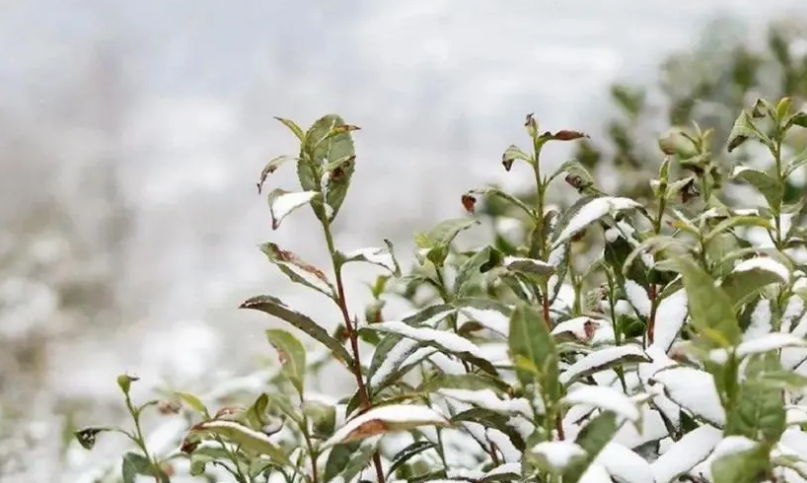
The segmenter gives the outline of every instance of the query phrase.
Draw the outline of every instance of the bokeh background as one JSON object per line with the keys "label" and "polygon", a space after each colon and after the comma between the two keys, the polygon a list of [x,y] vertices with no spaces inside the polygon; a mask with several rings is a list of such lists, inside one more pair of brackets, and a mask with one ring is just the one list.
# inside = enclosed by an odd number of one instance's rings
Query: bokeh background
{"label": "bokeh background", "polygon": [[[299,211],[273,232],[265,199],[256,193],[255,182],[266,160],[295,150],[294,139],[272,116],[283,116],[307,125],[322,114],[336,112],[364,129],[355,134],[359,160],[353,186],[336,227],[337,245],[347,248],[374,246],[389,237],[406,261],[412,232],[461,213],[459,196],[468,189],[492,182],[517,189],[523,182],[501,170],[500,154],[507,145],[524,140],[523,115],[533,111],[546,129],[577,129],[605,138],[614,107],[608,87],[616,82],[648,87],[649,112],[664,110],[660,67],[672,53],[706,49],[719,59],[724,45],[764,45],[771,21],[807,21],[806,0],[542,1],[351,0],[335,1],[177,0],[0,0],[0,482],[71,482],[103,456],[84,453],[65,437],[73,426],[122,419],[115,375],[136,372],[141,395],[165,384],[189,390],[206,387],[210,380],[248,371],[264,354],[266,317],[236,311],[237,303],[255,293],[272,293],[328,323],[334,314],[288,283],[255,247],[271,240],[322,266],[327,260],[313,215]],[[351,308],[359,313],[369,295],[360,283],[375,271],[350,271]],[[650,141],[668,125],[668,119],[662,115],[639,126]],[[564,146],[547,150],[547,163],[558,164],[573,154]],[[292,168],[273,175],[271,185],[293,188]],[[719,63],[700,63],[706,75]],[[807,55],[807,40],[794,47]],[[338,376],[323,386],[342,384]]]}

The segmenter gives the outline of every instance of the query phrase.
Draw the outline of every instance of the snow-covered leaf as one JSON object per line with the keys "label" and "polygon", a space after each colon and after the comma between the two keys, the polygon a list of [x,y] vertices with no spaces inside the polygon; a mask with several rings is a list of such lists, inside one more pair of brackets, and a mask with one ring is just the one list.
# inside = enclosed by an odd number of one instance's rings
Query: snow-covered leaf
{"label": "snow-covered leaf", "polygon": [[468,229],[480,223],[479,221],[471,218],[454,219],[446,220],[438,224],[427,234],[420,234],[416,235],[416,241],[419,248],[426,250],[425,254],[425,258],[432,262],[436,267],[442,267],[449,252],[449,247],[453,240],[460,232]]}
{"label": "snow-covered leaf", "polygon": [[606,386],[581,385],[562,398],[561,402],[570,406],[578,404],[613,412],[631,421],[638,421],[640,414],[637,404],[622,392]]}
{"label": "snow-covered leaf", "polygon": [[496,412],[511,414],[520,414],[529,418],[533,418],[533,410],[529,402],[525,398],[507,399],[502,399],[490,388],[473,390],[450,388],[443,388],[436,391],[439,394],[445,397],[470,404],[474,406]]}
{"label": "snow-covered leaf", "polygon": [[388,240],[384,240],[386,247],[378,247],[364,248],[341,254],[343,263],[353,262],[357,261],[371,263],[383,267],[396,276],[400,276],[400,269],[394,254],[392,243]]}
{"label": "snow-covered leaf", "polygon": [[726,415],[718,394],[712,374],[690,367],[677,366],[660,370],[650,379],[663,385],[665,393],[671,400],[692,414],[720,427],[724,426],[726,419]]}
{"label": "snow-covered leaf", "polygon": [[679,440],[674,443],[657,459],[650,465],[655,479],[655,483],[669,483],[675,480],[679,476],[687,473],[699,463],[705,460],[712,452],[715,447],[722,439],[722,431],[708,425],[702,425],[687,433]]}
{"label": "snow-covered leaf", "polygon": [[636,282],[632,280],[626,280],[624,286],[624,287],[628,300],[640,315],[644,317],[649,317],[651,310],[651,300],[646,290]]}
{"label": "snow-covered leaf", "polygon": [[329,440],[325,442],[323,446],[328,447],[341,443],[357,440],[390,432],[405,431],[424,426],[446,426],[450,423],[440,414],[429,407],[399,404],[399,405],[378,406],[348,421],[343,427],[339,428]]}
{"label": "snow-covered leaf", "polygon": [[551,331],[552,335],[558,337],[565,334],[570,334],[579,342],[584,342],[593,345],[612,343],[614,340],[614,332],[609,320],[586,317],[576,317],[556,324]]}
{"label": "snow-covered leaf", "polygon": [[[723,281],[721,287],[729,297],[734,307],[738,307],[748,302],[751,298],[757,294],[765,287],[771,284],[783,283],[782,270],[773,268],[778,266],[785,270],[785,274],[787,269],[781,264],[773,259],[760,257],[755,259],[750,259],[747,262],[755,262],[744,265],[746,262],[739,263],[734,271],[727,275]],[[763,261],[759,266],[755,260]],[[765,264],[765,269],[760,265]],[[742,270],[737,270],[737,267],[742,268]]]}
{"label": "snow-covered leaf", "polygon": [[568,441],[548,441],[539,443],[530,449],[530,454],[535,460],[538,467],[555,474],[561,474],[574,463],[585,459],[587,455],[586,451],[576,443]]}
{"label": "snow-covered leaf", "polygon": [[549,276],[555,272],[555,267],[548,263],[543,261],[530,258],[518,257],[510,256],[505,258],[503,264],[508,270],[533,275]]}
{"label": "snow-covered leaf", "polygon": [[297,255],[290,251],[283,250],[276,243],[265,243],[260,246],[261,251],[266,255],[268,259],[278,267],[292,281],[304,285],[332,298],[334,293],[333,287],[327,278],[323,271],[299,258]]}
{"label": "snow-covered leaf", "polygon": [[305,205],[310,203],[319,195],[317,191],[289,192],[279,188],[269,192],[268,199],[273,229],[277,229],[284,218],[293,211]]}
{"label": "snow-covered leaf", "polygon": [[560,382],[567,385],[578,379],[586,377],[597,372],[618,366],[626,366],[643,362],[647,362],[650,360],[643,350],[635,344],[628,344],[620,346],[615,346],[603,348],[590,353],[579,359],[560,374]]}
{"label": "snow-covered leaf", "polygon": [[579,206],[571,218],[559,222],[557,227],[558,233],[552,241],[552,247],[555,248],[561,245],[594,222],[607,215],[622,211],[641,207],[641,205],[632,199],[620,197],[596,197]]}
{"label": "snow-covered leaf", "polygon": [[594,462],[604,467],[614,480],[620,483],[654,483],[654,476],[651,465],[642,457],[630,449],[618,443],[609,442],[601,451]]}
{"label": "snow-covered leaf", "polygon": [[657,308],[655,321],[653,345],[657,346],[665,352],[669,350],[682,327],[686,318],[688,311],[686,289],[681,289],[662,299]]}

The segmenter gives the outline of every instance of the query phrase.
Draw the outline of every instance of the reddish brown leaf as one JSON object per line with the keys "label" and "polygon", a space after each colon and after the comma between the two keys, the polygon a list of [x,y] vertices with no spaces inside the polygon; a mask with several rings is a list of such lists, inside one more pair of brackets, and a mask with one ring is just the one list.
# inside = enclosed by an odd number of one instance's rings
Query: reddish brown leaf
{"label": "reddish brown leaf", "polygon": [[466,211],[470,213],[475,213],[475,208],[476,198],[468,194],[464,194],[461,199],[462,204]]}
{"label": "reddish brown leaf", "polygon": [[345,440],[348,441],[354,439],[361,439],[380,434],[389,430],[389,426],[382,420],[371,420],[362,424],[348,434]]}
{"label": "reddish brown leaf", "polygon": [[588,135],[582,132],[571,130],[561,130],[550,136],[553,140],[568,141],[589,137]]}

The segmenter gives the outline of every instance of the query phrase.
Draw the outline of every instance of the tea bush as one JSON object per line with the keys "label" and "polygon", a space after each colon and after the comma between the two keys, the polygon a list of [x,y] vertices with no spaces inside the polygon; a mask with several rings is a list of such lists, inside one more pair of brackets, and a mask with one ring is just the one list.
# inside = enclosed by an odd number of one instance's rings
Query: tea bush
{"label": "tea bush", "polygon": [[[299,186],[291,192],[277,187],[268,193],[269,217],[275,230],[296,210],[308,206],[318,218],[332,263],[327,271],[270,242],[260,247],[267,258],[294,283],[310,288],[313,298],[331,304],[341,323],[330,333],[317,321],[272,295],[255,295],[240,306],[286,322],[289,330],[267,329],[265,338],[277,354],[278,364],[200,396],[175,391],[141,404],[130,399],[133,375],[117,379],[133,421],[130,427],[89,427],[75,432],[79,443],[89,450],[106,432],[120,433],[134,443],[118,467],[91,477],[95,481],[187,481],[190,475],[208,481],[315,483],[364,481],[459,482],[539,481],[548,483],[709,481],[719,483],[807,481],[807,363],[807,286],[803,197],[784,197],[789,177],[807,163],[807,150],[791,155],[782,150],[788,136],[807,126],[807,114],[785,98],[773,103],[760,99],[737,116],[724,149],[732,155],[754,142],[769,152],[772,169],[759,169],[737,162],[727,170],[715,162],[710,146],[711,130],[677,128],[658,141],[660,165],[645,202],[604,193],[584,166],[573,160],[548,173],[540,153],[546,144],[586,139],[586,134],[573,130],[543,131],[532,114],[525,118],[529,147],[508,146],[501,161],[505,170],[535,179],[535,195],[526,200],[490,186],[472,190],[459,198],[468,214],[415,235],[416,264],[404,275],[388,240],[376,247],[346,250],[336,246],[331,229],[349,189],[357,160],[351,137],[357,128],[336,115],[326,115],[305,130],[291,120],[279,119],[300,140],[300,153],[272,159],[260,174],[259,191],[281,165],[296,165]],[[352,263],[373,263],[385,272],[369,285],[374,300],[361,315],[350,313],[342,273]],[[352,390],[331,398],[317,394],[313,376],[320,371],[348,371],[356,381]],[[489,244],[470,250],[459,250],[453,241],[465,231],[482,224],[498,228]],[[141,427],[141,414],[152,409],[167,415],[171,431],[161,431],[160,441],[148,440]],[[564,210],[547,202],[548,187],[564,182],[579,194],[576,202]],[[727,185],[747,185],[759,194],[742,207],[725,201]],[[390,296],[408,299],[414,312],[391,321],[383,311]]]}

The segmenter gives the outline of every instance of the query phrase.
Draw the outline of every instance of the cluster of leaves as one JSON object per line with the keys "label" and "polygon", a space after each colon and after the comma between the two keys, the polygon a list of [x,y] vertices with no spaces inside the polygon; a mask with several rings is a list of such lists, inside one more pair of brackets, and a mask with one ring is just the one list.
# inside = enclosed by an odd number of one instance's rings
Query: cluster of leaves
{"label": "cluster of leaves", "polygon": [[[807,162],[807,150],[787,158],[781,146],[789,132],[807,127],[807,113],[794,110],[789,97],[772,104],[760,99],[736,119],[725,148],[729,154],[748,142],[763,145],[773,162],[769,171],[736,165],[727,179],[713,164],[709,131],[676,129],[659,141],[661,167],[649,184],[652,195],[646,202],[603,193],[583,164],[571,160],[552,173],[542,172],[541,151],[546,144],[587,138],[578,131],[542,132],[532,114],[525,121],[531,149],[509,146],[501,160],[506,171],[531,173],[537,194],[529,203],[491,186],[470,191],[460,198],[468,216],[443,222],[416,237],[415,266],[403,277],[391,244],[345,252],[337,248],[330,230],[349,188],[356,160],[351,133],[357,129],[334,114],[323,117],[305,131],[292,121],[280,119],[301,142],[299,155],[276,158],[263,170],[258,189],[283,162],[297,163],[299,191],[274,190],[268,194],[273,228],[295,209],[309,205],[320,222],[332,262],[330,275],[271,242],[260,248],[289,279],[328,299],[341,320],[334,332],[270,294],[250,298],[240,307],[265,313],[288,324],[295,330],[270,329],[265,335],[279,358],[275,369],[259,376],[260,395],[234,388],[227,403],[213,413],[204,405],[218,400],[179,392],[136,408],[129,397],[130,376],[119,379],[135,429],[89,427],[75,433],[84,447],[92,447],[99,432],[110,430],[126,433],[140,451],[125,454],[119,476],[129,483],[141,474],[163,483],[182,471],[213,481],[227,476],[238,483],[262,482],[445,481],[480,483],[508,481],[668,483],[682,478],[702,482],[807,481],[807,339],[807,276],[804,271],[807,229],[796,222],[805,209],[804,198],[791,203],[783,194],[790,174]],[[373,299],[362,319],[348,310],[342,272],[350,262],[374,263],[387,271],[370,286]],[[499,203],[513,208],[514,230],[496,232],[492,243],[472,250],[457,250],[454,240],[464,231],[490,221],[486,207]],[[150,405],[178,415],[177,441],[153,450],[140,430],[140,414]],[[311,374],[339,367],[356,379],[353,391],[330,398],[318,395]],[[759,205],[739,208],[721,202],[720,193],[729,182],[746,184],[759,193]],[[566,210],[547,204],[547,189],[562,180],[580,195]],[[386,320],[383,303],[391,296],[409,300],[414,312],[400,319]],[[316,343],[309,350],[293,333],[304,333]]]}

